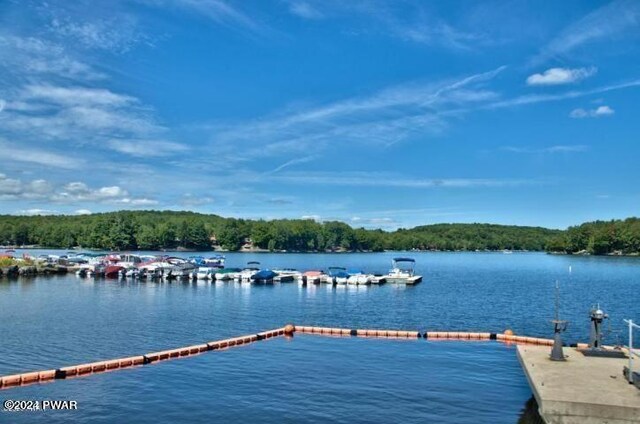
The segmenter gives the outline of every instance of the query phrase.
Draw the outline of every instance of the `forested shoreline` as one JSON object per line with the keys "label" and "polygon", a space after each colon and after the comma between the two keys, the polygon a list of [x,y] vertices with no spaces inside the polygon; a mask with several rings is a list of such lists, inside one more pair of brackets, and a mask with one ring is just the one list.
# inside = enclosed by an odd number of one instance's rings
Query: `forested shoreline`
{"label": "forested shoreline", "polygon": [[216,249],[233,251],[242,250],[291,251],[299,252],[334,251],[431,250],[455,251],[496,250],[513,250],[546,251],[555,253],[609,255],[613,254],[634,255],[640,253],[640,218],[621,220],[589,222],[562,230],[555,230],[538,227],[511,226],[490,224],[434,224],[390,231],[355,228],[339,221],[319,222],[311,220],[246,220],[187,212],[159,211],[120,211],[115,212],[76,216],[57,215],[43,216],[0,215],[0,245],[119,250],[207,250]]}
{"label": "forested shoreline", "polygon": [[563,235],[562,231],[542,228],[485,224],[437,224],[397,230],[392,232],[354,228],[339,221],[319,222],[311,220],[246,220],[187,212],[161,211],[121,211],[77,216],[60,215],[30,216],[0,215],[0,246],[33,246],[53,248],[71,248],[121,250],[171,250],[175,249],[204,250],[218,249],[231,251],[244,250],[288,251],[303,252],[329,251],[437,250],[449,251],[502,250],[519,250],[542,251],[552,241]]}
{"label": "forested shoreline", "polygon": [[640,218],[628,218],[624,220],[598,221],[590,222],[571,227],[550,239],[545,250],[555,253],[578,254],[607,255],[640,255]]}

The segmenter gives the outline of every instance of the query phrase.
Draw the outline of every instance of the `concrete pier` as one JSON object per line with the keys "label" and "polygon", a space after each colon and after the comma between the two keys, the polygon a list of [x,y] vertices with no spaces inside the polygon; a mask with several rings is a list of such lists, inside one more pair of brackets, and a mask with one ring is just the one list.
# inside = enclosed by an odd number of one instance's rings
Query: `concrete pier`
{"label": "concrete pier", "polygon": [[593,357],[586,357],[574,348],[564,348],[566,362],[554,362],[549,359],[550,348],[541,346],[518,345],[517,355],[539,406],[539,412],[547,424],[589,424],[594,423],[621,424],[640,423],[640,390],[628,383],[623,374],[623,367],[628,364],[628,359]]}

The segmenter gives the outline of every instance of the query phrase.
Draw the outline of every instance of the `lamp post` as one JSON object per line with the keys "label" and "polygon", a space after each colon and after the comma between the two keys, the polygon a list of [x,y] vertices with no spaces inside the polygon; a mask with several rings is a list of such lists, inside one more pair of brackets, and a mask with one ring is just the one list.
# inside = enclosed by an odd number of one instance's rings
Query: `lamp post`
{"label": "lamp post", "polygon": [[550,356],[550,360],[555,361],[566,361],[563,351],[563,344],[561,336],[562,332],[566,331],[568,321],[559,319],[559,285],[556,280],[555,301],[555,319],[551,321],[554,325],[554,343],[551,352]]}

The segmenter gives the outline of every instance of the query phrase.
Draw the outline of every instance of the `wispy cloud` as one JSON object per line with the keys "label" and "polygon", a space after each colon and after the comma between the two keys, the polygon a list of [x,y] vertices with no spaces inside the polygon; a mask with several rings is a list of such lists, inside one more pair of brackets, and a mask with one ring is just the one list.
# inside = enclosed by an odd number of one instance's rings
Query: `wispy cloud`
{"label": "wispy cloud", "polygon": [[496,77],[506,67],[500,67],[490,71],[455,80],[431,83],[412,83],[387,88],[368,96],[350,98],[314,108],[296,109],[290,113],[285,113],[235,125],[218,125],[206,127],[215,141],[216,148],[223,149],[227,146],[234,146],[233,156],[239,146],[245,146],[245,157],[252,154],[251,148],[256,145],[255,154],[264,155],[292,152],[317,153],[329,145],[337,143],[363,143],[369,145],[388,146],[419,134],[421,136],[439,134],[446,126],[454,110],[476,104],[481,104],[497,98],[498,94],[483,87],[486,82]]}
{"label": "wispy cloud", "polygon": [[17,216],[18,215],[35,216],[56,215],[60,212],[53,210],[36,208],[33,208],[29,209],[25,209],[16,211]]}
{"label": "wispy cloud", "polygon": [[192,208],[193,207],[206,205],[214,203],[215,199],[209,196],[203,195],[194,195],[190,193],[185,193],[181,198],[179,202],[181,206]]}
{"label": "wispy cloud", "polygon": [[[168,132],[167,128],[157,122],[151,109],[136,98],[125,94],[116,93],[108,89],[79,86],[66,86],[47,84],[29,84],[13,92],[0,116],[5,131],[22,142],[64,141],[78,146],[92,144],[102,149],[111,149],[117,152],[137,157],[157,157],[184,151],[186,147],[181,144],[164,138]],[[55,160],[60,164],[71,164],[70,160]],[[33,155],[26,155],[23,157],[36,157]]]}
{"label": "wispy cloud", "polygon": [[333,186],[387,187],[422,189],[447,188],[510,187],[528,185],[543,184],[537,180],[515,179],[486,179],[452,178],[437,179],[409,178],[393,174],[369,172],[345,172],[338,174],[333,173],[307,172],[301,173],[295,171],[271,177],[275,181],[297,184],[311,184]]}
{"label": "wispy cloud", "polygon": [[318,10],[309,3],[305,1],[293,1],[289,3],[289,11],[293,14],[302,18],[309,19],[320,19],[325,16]]}
{"label": "wispy cloud", "polygon": [[54,167],[66,169],[74,169],[82,167],[85,161],[81,158],[75,158],[65,155],[55,153],[45,150],[39,149],[34,146],[26,148],[19,147],[18,143],[12,143],[0,138],[0,149],[2,152],[2,157],[7,160],[34,164],[47,167]]}
{"label": "wispy cloud", "polygon": [[546,102],[550,102],[583,97],[598,94],[630,88],[634,88],[640,86],[640,79],[600,87],[589,90],[574,90],[556,94],[538,94],[524,95],[492,102],[488,102],[480,107],[487,109],[505,108]]}
{"label": "wispy cloud", "polygon": [[23,37],[12,35],[0,34],[0,67],[6,75],[11,75],[17,79],[23,79],[28,76],[38,76],[53,77],[65,80],[73,80],[92,81],[105,79],[106,75],[78,58],[60,45],[47,40],[34,37]]}
{"label": "wispy cloud", "polygon": [[595,118],[602,117],[611,116],[615,113],[614,109],[607,105],[603,105],[593,109],[588,109],[578,108],[571,111],[569,115],[571,118],[575,118],[579,119],[584,118]]}
{"label": "wispy cloud", "polygon": [[50,20],[49,31],[56,37],[88,49],[104,50],[116,53],[125,53],[141,44],[152,45],[152,41],[139,28],[135,15],[111,12],[112,18],[96,17],[85,13],[81,19],[75,19],[68,15],[61,15],[58,10],[52,11],[53,15]]}
{"label": "wispy cloud", "polygon": [[180,10],[193,13],[206,18],[218,24],[230,27],[238,27],[247,29],[253,32],[260,32],[265,30],[264,25],[260,23],[226,1],[220,0],[137,0],[139,2],[153,6]]}
{"label": "wispy cloud", "polygon": [[555,145],[550,147],[536,148],[522,147],[506,146],[501,149],[513,153],[532,154],[545,154],[568,153],[574,153],[585,152],[589,150],[589,147],[585,145]]}
{"label": "wispy cloud", "polygon": [[150,140],[112,139],[107,142],[107,146],[116,151],[122,153],[137,157],[155,157],[166,156],[179,153],[185,153],[188,151],[188,147],[182,144],[163,140]]}
{"label": "wispy cloud", "polygon": [[352,0],[354,1],[318,0],[295,0],[288,3],[290,13],[306,19],[333,18],[349,22],[348,32],[352,34],[379,32],[384,35],[414,43],[457,50],[472,50],[476,45],[486,43],[486,38],[481,34],[461,29],[437,15],[430,9],[420,2],[391,2]]}
{"label": "wispy cloud", "polygon": [[630,33],[636,35],[640,34],[640,3],[634,0],[618,0],[605,5],[593,11],[566,28],[546,46],[531,61],[532,66],[541,63],[551,58],[556,58],[565,56],[574,50],[584,45],[599,41],[608,41]]}
{"label": "wispy cloud", "polygon": [[548,69],[542,73],[531,74],[526,81],[528,85],[558,85],[575,83],[591,76],[597,72],[597,68],[593,67],[589,68],[578,68],[574,69],[566,68],[552,68]]}
{"label": "wispy cloud", "polygon": [[307,156],[299,158],[292,159],[282,164],[271,171],[269,172],[272,174],[276,173],[288,167],[298,164],[306,163],[310,162],[314,160],[319,156],[316,155],[309,155],[311,156]]}

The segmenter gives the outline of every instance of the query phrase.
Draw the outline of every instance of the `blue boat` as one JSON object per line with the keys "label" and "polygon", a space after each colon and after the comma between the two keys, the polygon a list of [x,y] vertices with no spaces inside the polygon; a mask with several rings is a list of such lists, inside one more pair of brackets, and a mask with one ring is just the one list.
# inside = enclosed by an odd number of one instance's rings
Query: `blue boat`
{"label": "blue boat", "polygon": [[278,275],[277,273],[271,270],[267,269],[264,269],[259,271],[251,276],[251,280],[255,282],[272,282],[274,278]]}
{"label": "blue boat", "polygon": [[346,268],[342,267],[329,267],[327,272],[328,278],[325,280],[329,283],[346,284],[348,278],[350,274],[346,270]]}

